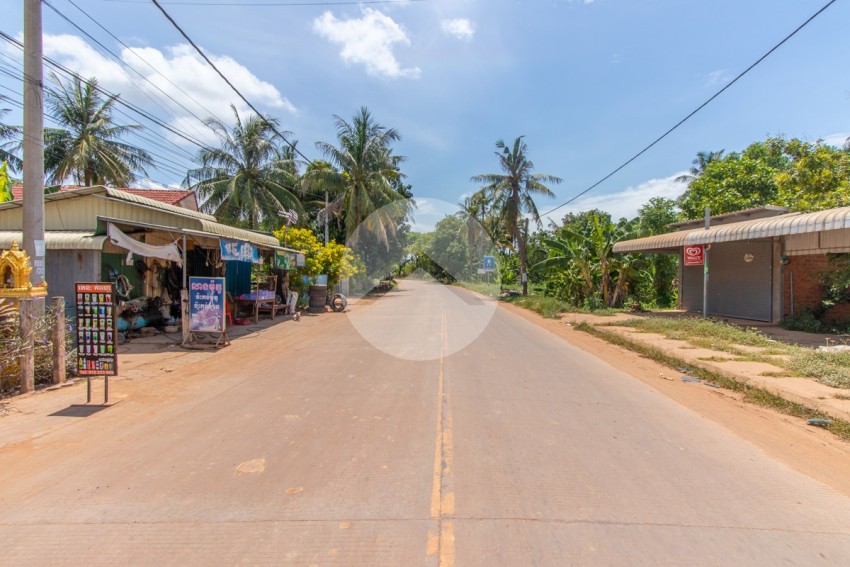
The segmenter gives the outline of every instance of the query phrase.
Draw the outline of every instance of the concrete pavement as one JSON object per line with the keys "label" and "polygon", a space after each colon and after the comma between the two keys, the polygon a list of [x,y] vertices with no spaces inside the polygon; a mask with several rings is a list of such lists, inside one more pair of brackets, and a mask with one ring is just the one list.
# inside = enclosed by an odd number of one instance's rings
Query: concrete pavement
{"label": "concrete pavement", "polygon": [[0,452],[0,524],[4,533],[0,554],[5,564],[130,564],[457,565],[755,565],[774,564],[841,565],[850,562],[850,499],[783,465],[730,432],[530,322],[464,291],[422,282],[403,282],[400,289],[368,304],[354,305],[349,316],[332,314],[255,329],[256,335],[215,353],[185,353],[164,349],[128,360],[112,387],[121,404],[44,430],[45,411],[63,407],[80,389],[80,385],[16,400],[10,407],[39,406],[41,411],[8,413],[0,425],[26,420],[42,433],[7,440]]}

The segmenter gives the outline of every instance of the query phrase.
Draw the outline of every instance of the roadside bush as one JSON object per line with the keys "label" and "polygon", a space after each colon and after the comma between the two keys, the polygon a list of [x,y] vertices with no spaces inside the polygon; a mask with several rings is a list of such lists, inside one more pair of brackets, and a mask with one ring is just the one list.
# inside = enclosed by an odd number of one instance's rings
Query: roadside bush
{"label": "roadside bush", "polygon": [[803,310],[797,315],[785,319],[781,322],[781,326],[785,329],[812,333],[819,333],[824,332],[824,325],[812,310]]}
{"label": "roadside bush", "polygon": [[[20,335],[18,309],[9,301],[0,299],[0,397],[14,394],[20,386],[20,360],[24,352],[24,345]],[[34,342],[34,374],[36,386],[52,383],[53,371],[52,365],[53,347],[51,340],[51,332],[55,319],[53,313],[48,310],[46,314],[35,319],[33,328]],[[69,374],[75,367],[76,352],[73,347],[73,337],[66,322],[66,370]]]}

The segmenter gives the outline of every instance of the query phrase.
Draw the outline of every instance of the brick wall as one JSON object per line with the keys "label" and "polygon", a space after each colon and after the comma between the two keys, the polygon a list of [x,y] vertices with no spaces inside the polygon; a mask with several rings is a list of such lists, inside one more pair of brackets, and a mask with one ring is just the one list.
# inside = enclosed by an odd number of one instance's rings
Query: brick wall
{"label": "brick wall", "polygon": [[[794,306],[794,312],[799,313],[805,309],[814,310],[818,308],[823,297],[823,289],[819,281],[821,272],[827,269],[828,264],[827,255],[789,256],[790,263],[784,266],[783,276],[784,300],[784,316],[791,316],[791,274],[793,274]],[[826,312],[824,319],[832,321],[850,321],[850,304],[839,304]]]}

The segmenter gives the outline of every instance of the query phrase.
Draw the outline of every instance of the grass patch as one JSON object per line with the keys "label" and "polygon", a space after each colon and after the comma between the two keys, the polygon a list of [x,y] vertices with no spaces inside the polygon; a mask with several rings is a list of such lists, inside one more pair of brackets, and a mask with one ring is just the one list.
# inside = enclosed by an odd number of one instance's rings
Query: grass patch
{"label": "grass patch", "polygon": [[[830,416],[824,413],[801,404],[787,400],[763,389],[739,382],[722,374],[703,368],[692,368],[689,374],[716,385],[742,394],[744,401],[757,405],[771,408],[787,415],[805,419],[826,419],[831,422],[827,429],[844,441],[850,441],[850,422]],[[634,342],[616,333],[585,323],[580,323],[574,328],[635,352],[671,368],[675,369],[687,367],[687,362],[655,347]]]}
{"label": "grass patch", "polygon": [[776,342],[769,339],[756,329],[752,328],[743,328],[730,324],[703,318],[689,317],[670,318],[666,317],[641,317],[631,319],[618,323],[618,325],[632,327],[643,332],[661,334],[673,339],[688,341],[697,344],[697,340],[708,348],[717,348],[709,345],[724,345],[734,344],[767,348],[776,348]]}
{"label": "grass patch", "polygon": [[812,351],[801,349],[803,352],[795,353],[787,363],[789,369],[803,376],[814,378],[827,385],[842,388],[850,388],[850,352],[834,352]]}
{"label": "grass patch", "polygon": [[[743,328],[714,320],[690,317],[676,318],[650,317],[641,317],[618,322],[617,326],[627,326],[643,332],[659,334],[671,339],[682,340],[697,347],[729,353],[748,361],[768,363],[782,368],[795,375],[814,379],[828,386],[843,388],[850,388],[850,352],[826,352],[780,343],[770,339],[755,328]],[[763,349],[760,353],[744,352],[737,345],[752,347]],[[788,359],[769,358],[782,355]]]}
{"label": "grass patch", "polygon": [[569,307],[566,303],[551,297],[529,295],[527,296],[509,297],[504,300],[508,302],[535,312],[546,318],[559,318],[561,314],[569,311]]}

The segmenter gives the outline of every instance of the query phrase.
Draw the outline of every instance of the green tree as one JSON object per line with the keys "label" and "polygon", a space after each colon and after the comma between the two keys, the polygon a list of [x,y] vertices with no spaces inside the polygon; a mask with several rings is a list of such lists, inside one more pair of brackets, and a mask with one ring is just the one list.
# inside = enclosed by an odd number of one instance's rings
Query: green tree
{"label": "green tree", "polygon": [[226,223],[247,228],[274,230],[284,224],[280,215],[290,208],[303,216],[304,210],[296,194],[298,184],[297,169],[291,149],[282,137],[275,131],[279,123],[275,119],[252,115],[243,121],[235,107],[231,105],[236,120],[232,129],[216,118],[208,118],[205,123],[219,139],[220,148],[204,148],[198,153],[201,167],[188,172],[186,183],[204,199],[202,209]]}
{"label": "green tree", "polygon": [[[641,270],[645,277],[637,279],[633,291],[640,299],[642,303],[651,304],[662,307],[668,307],[674,305],[676,298],[672,282],[677,276],[678,259],[676,255],[670,254],[649,254],[636,257],[632,265],[637,269]],[[675,201],[661,197],[653,197],[650,201],[641,207],[636,223],[636,228],[641,237],[666,233],[673,230],[669,225],[676,222],[678,218]]]}
{"label": "green tree", "polygon": [[49,128],[44,131],[45,172],[49,183],[60,184],[69,178],[83,186],[106,184],[119,187],[126,187],[136,179],[136,171],[145,174],[145,167],[152,166],[153,162],[150,155],[141,149],[119,140],[128,133],[141,129],[141,125],[117,125],[112,112],[119,95],[104,97],[95,78],[84,81],[77,76],[68,85],[55,78],[59,88],[47,90],[46,99],[48,112],[61,125],[59,129]]}
{"label": "green tree", "polygon": [[392,143],[401,139],[397,130],[386,127],[374,120],[367,107],[362,106],[350,123],[338,116],[334,116],[337,135],[337,146],[324,142],[317,142],[316,146],[333,167],[312,173],[311,182],[313,187],[329,191],[334,197],[330,212],[339,216],[345,228],[347,238],[353,245],[361,235],[368,233],[374,235],[380,243],[389,247],[389,238],[394,236],[410,211],[411,203],[399,190],[403,185],[399,165],[405,158],[392,154]]}
{"label": "green tree", "polygon": [[752,144],[742,154],[732,153],[718,160],[710,162],[700,176],[691,182],[687,191],[680,197],[678,204],[685,218],[690,219],[701,218],[704,214],[705,207],[710,207],[711,214],[719,214],[772,204],[776,204],[778,188],[777,183],[777,175],[787,164],[788,160],[782,154],[779,144],[774,140]]}
{"label": "green tree", "polygon": [[777,175],[778,197],[779,203],[795,211],[813,211],[850,205],[850,150],[839,149],[817,142],[813,144],[794,139],[785,144],[785,153],[790,159],[790,166]]}
{"label": "green tree", "polygon": [[[532,220],[539,224],[540,218],[533,196],[538,195],[552,198],[554,194],[544,183],[560,183],[562,179],[553,175],[532,173],[534,165],[527,155],[527,146],[520,135],[509,148],[501,139],[495,144],[499,151],[495,152],[503,173],[494,173],[478,175],[471,178],[472,182],[485,184],[481,191],[496,211],[519,254],[520,262],[520,275],[527,274],[527,222],[523,222],[524,215],[528,215]],[[522,281],[522,293],[527,296],[527,281]]]}
{"label": "green tree", "polygon": [[[22,167],[22,162],[13,151],[16,146],[20,144],[21,130],[21,126],[8,125],[0,121],[0,162],[7,162],[12,171],[20,171]],[[12,109],[4,108],[0,108],[0,118],[9,113]],[[0,95],[0,101],[8,101],[7,97]]]}
{"label": "green tree", "polygon": [[713,162],[721,159],[725,150],[720,150],[718,151],[708,151],[710,152],[701,151],[697,153],[697,157],[693,161],[689,173],[677,177],[674,181],[689,183],[699,177],[705,170],[708,165]]}
{"label": "green tree", "polygon": [[10,182],[7,170],[7,162],[3,161],[0,165],[0,203],[14,200],[13,199],[13,195],[11,189],[11,182]]}

